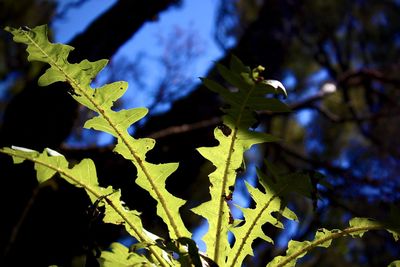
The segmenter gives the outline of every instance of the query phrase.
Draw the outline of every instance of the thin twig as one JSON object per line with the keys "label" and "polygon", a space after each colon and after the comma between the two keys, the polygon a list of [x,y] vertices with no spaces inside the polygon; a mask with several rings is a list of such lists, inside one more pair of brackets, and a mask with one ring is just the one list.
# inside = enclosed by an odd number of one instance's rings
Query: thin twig
{"label": "thin twig", "polygon": [[4,250],[3,254],[3,258],[5,258],[9,254],[13,247],[20,231],[20,230],[28,215],[35,202],[40,190],[44,187],[42,186],[39,186],[35,187],[30,198],[24,208],[17,222],[13,228],[8,242],[6,247]]}
{"label": "thin twig", "polygon": [[193,123],[178,125],[180,126],[172,126],[164,129],[160,131],[155,132],[149,135],[148,137],[156,139],[166,137],[170,135],[184,133],[216,125],[222,121],[220,117],[212,117],[212,118]]}

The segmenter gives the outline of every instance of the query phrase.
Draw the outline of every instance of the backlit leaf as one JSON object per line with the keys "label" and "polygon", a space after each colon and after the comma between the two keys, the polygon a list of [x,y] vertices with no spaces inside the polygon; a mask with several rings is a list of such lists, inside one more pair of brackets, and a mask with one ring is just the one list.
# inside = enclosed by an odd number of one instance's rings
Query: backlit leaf
{"label": "backlit leaf", "polygon": [[[211,90],[220,94],[229,105],[223,111],[227,114],[223,116],[223,127],[217,127],[214,131],[214,135],[219,144],[214,147],[204,147],[198,148],[199,153],[216,167],[215,171],[209,175],[211,185],[209,190],[212,199],[191,210],[197,214],[207,219],[209,228],[203,239],[207,247],[207,255],[219,265],[226,266],[226,259],[229,253],[230,248],[227,240],[228,232],[231,226],[230,209],[226,201],[226,197],[231,193],[229,188],[233,188],[237,175],[237,170],[241,167],[243,160],[243,154],[252,146],[260,143],[277,141],[277,138],[267,134],[249,130],[257,121],[253,113],[259,110],[283,110],[287,111],[287,107],[283,104],[277,104],[278,100],[269,98],[257,92],[258,86],[258,81],[253,80],[250,68],[243,65],[239,59],[232,57],[230,67],[230,69],[222,65],[218,65],[218,69],[222,77],[234,87],[234,90],[230,90],[209,79],[203,79],[203,84]],[[244,259],[245,254],[239,259]]]}

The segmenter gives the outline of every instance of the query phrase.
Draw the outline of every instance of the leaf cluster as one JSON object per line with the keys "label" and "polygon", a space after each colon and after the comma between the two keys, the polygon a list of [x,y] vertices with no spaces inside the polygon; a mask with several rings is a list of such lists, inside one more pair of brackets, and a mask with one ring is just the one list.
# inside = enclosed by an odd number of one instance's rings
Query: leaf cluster
{"label": "leaf cluster", "polygon": [[[166,180],[178,167],[179,163],[165,163],[159,164],[148,162],[146,155],[155,145],[155,140],[148,138],[135,138],[129,134],[128,128],[147,114],[147,108],[113,110],[114,104],[127,90],[127,82],[119,81],[96,88],[91,88],[91,82],[106,65],[108,60],[91,61],[86,60],[76,63],[69,63],[68,56],[74,47],[48,42],[46,25],[33,28],[6,28],[14,37],[14,41],[27,45],[28,60],[44,62],[50,66],[39,79],[39,85],[46,86],[56,82],[66,82],[71,86],[70,95],[83,106],[95,112],[96,116],[85,122],[84,127],[108,133],[116,138],[114,150],[134,165],[137,170],[136,184],[151,194],[157,203],[157,214],[168,226],[168,239],[163,239],[146,230],[143,226],[139,212],[128,209],[121,200],[121,191],[99,185],[95,165],[90,158],[72,165],[62,154],[48,148],[41,152],[19,147],[3,148],[0,152],[11,156],[16,164],[27,160],[33,162],[39,183],[44,183],[57,173],[69,183],[85,190],[93,204],[103,206],[105,210],[104,222],[125,226],[127,232],[139,242],[129,249],[117,243],[112,244],[110,250],[102,252],[100,261],[103,266],[211,266],[240,266],[247,255],[253,255],[252,244],[258,237],[272,244],[274,239],[263,232],[262,228],[266,223],[278,228],[283,228],[282,219],[297,220],[295,213],[287,207],[287,195],[294,192],[311,198],[315,197],[315,185],[307,175],[296,174],[282,175],[273,163],[265,162],[269,175],[257,170],[259,188],[246,183],[247,189],[255,204],[253,208],[237,206],[232,198],[236,180],[244,161],[244,153],[256,144],[279,141],[279,139],[269,134],[255,130],[257,122],[257,111],[288,112],[288,107],[277,98],[277,93],[286,96],[286,90],[280,82],[266,79],[261,75],[262,66],[251,69],[243,64],[237,57],[232,57],[229,67],[218,65],[219,74],[228,82],[226,86],[206,78],[202,79],[204,85],[221,96],[227,104],[223,109],[222,124],[213,130],[218,146],[198,148],[198,152],[215,166],[215,170],[209,174],[210,184],[210,199],[191,210],[205,218],[209,228],[203,239],[207,248],[205,254],[199,251],[180,215],[180,209],[186,201],[171,194],[166,188]],[[389,222],[382,223],[362,218],[351,219],[349,227],[342,230],[319,229],[313,241],[290,241],[285,256],[277,256],[267,266],[294,266],[297,260],[315,247],[328,247],[333,239],[345,236],[360,236],[368,230],[387,229],[397,241],[399,237],[399,216],[395,211]],[[232,204],[236,206],[243,212],[243,218],[233,218],[231,211]],[[228,239],[229,231],[233,234],[235,241],[230,243]],[[390,266],[398,266],[398,262],[393,262]]]}

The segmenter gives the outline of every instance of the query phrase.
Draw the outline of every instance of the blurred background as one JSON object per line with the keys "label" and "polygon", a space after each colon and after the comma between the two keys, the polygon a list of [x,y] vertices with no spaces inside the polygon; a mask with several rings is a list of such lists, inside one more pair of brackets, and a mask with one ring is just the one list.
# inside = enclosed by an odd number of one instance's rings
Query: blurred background
{"label": "blurred background", "polygon": [[[290,96],[284,101],[294,110],[289,114],[258,113],[261,129],[280,137],[282,142],[252,149],[246,156],[249,168],[238,180],[238,193],[233,196],[243,206],[253,205],[240,189],[245,179],[255,184],[254,166],[261,167],[265,157],[286,172],[299,171],[323,173],[331,186],[318,188],[319,199],[317,203],[293,195],[289,206],[299,215],[300,223],[286,223],[286,230],[282,232],[266,227],[265,231],[276,240],[276,247],[258,240],[254,245],[256,256],[246,258],[246,266],[263,266],[276,255],[283,252],[289,239],[303,240],[312,238],[318,228],[344,228],[351,217],[362,216],[385,220],[392,205],[399,207],[400,199],[400,115],[400,0],[171,0],[19,0],[1,0],[0,5],[0,26],[33,26],[49,24],[51,41],[67,43],[75,47],[69,61],[110,59],[109,64],[92,83],[94,87],[117,80],[129,81],[128,93],[117,103],[117,108],[144,106],[150,109],[149,115],[130,129],[135,136],[156,138],[157,146],[147,155],[151,162],[180,162],[180,167],[168,181],[167,188],[177,196],[189,200],[181,211],[189,228],[194,231],[197,241],[206,224],[188,210],[208,199],[208,174],[213,167],[196,152],[197,147],[214,145],[212,130],[220,121],[222,100],[202,86],[198,77],[208,77],[220,80],[215,70],[216,63],[226,64],[233,53],[251,67],[266,66],[265,78],[281,80]],[[145,226],[158,235],[165,236],[165,224],[155,216],[155,203],[147,193],[135,186],[135,168],[112,152],[113,139],[109,136],[82,128],[83,122],[94,115],[78,105],[68,96],[68,85],[59,83],[43,88],[37,86],[37,79],[45,69],[41,63],[27,61],[25,47],[14,43],[9,33],[0,29],[0,146],[16,145],[41,150],[47,146],[61,152],[74,162],[89,156],[95,161],[101,184],[121,189],[123,198],[129,208],[141,211]],[[2,212],[0,246],[2,266],[47,266],[53,264],[71,266],[93,266],[95,248],[106,249],[112,241],[131,243],[120,227],[102,224],[99,219],[88,215],[89,200],[82,191],[69,185],[57,178],[39,187],[30,163],[14,166],[10,159],[0,155]],[[316,250],[300,262],[298,266],[385,266],[400,256],[400,247],[388,233],[375,232],[366,234],[363,239],[340,239],[328,250]]]}

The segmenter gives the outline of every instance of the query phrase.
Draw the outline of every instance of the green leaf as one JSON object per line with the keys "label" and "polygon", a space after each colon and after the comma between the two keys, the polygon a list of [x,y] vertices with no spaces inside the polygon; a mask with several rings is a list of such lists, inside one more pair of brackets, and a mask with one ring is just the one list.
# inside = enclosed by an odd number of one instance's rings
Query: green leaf
{"label": "green leaf", "polygon": [[249,100],[249,107],[255,110],[265,110],[275,112],[289,112],[290,108],[285,104],[275,98],[266,98],[254,97],[250,97]]}
{"label": "green leaf", "polygon": [[[14,147],[14,149],[10,148],[6,148],[0,149],[0,153],[3,153],[13,157],[14,161],[18,163],[28,160],[34,163],[34,167],[37,173],[38,182],[41,183],[45,182],[57,173],[68,182],[77,187],[83,188],[89,196],[92,203],[99,206],[105,206],[105,211],[104,222],[108,223],[125,225],[126,230],[134,237],[141,242],[146,243],[154,243],[148,236],[148,232],[144,229],[138,212],[127,209],[121,200],[121,192],[114,190],[110,187],[106,188],[99,186],[95,166],[92,160],[88,159],[84,159],[70,168],[68,162],[63,155],[50,149],[45,149],[42,153],[32,150],[19,147]],[[162,266],[168,266],[162,256],[162,252],[153,246],[148,247]]]}
{"label": "green leaf", "polygon": [[[134,139],[128,132],[128,128],[147,114],[147,109],[143,108],[116,111],[112,110],[113,104],[125,93],[127,86],[126,82],[117,82],[97,88],[91,88],[91,82],[107,63],[107,59],[94,62],[84,60],[76,64],[68,63],[68,53],[74,49],[70,46],[50,43],[47,38],[47,26],[39,26],[31,30],[23,29],[5,28],[14,35],[14,41],[27,44],[28,60],[48,63],[51,67],[39,78],[39,84],[48,85],[55,82],[62,81],[69,83],[72,88],[70,92],[72,97],[81,104],[96,112],[99,115],[87,121],[84,127],[106,132],[116,137],[118,144],[114,150],[127,159],[131,160],[138,170],[138,175],[136,182],[151,194],[157,202],[157,213],[167,225],[172,239],[180,237],[187,237],[191,235],[182,221],[179,210],[185,201],[174,196],[165,189],[165,182],[167,178],[177,167],[175,163],[159,165],[146,162],[146,154],[154,145],[154,139]],[[43,174],[44,179],[51,174]]]}
{"label": "green leaf", "polygon": [[298,259],[299,259],[312,249],[316,247],[321,247],[326,248],[330,246],[331,242],[334,237],[334,234],[338,232],[338,230],[334,230],[330,231],[326,229],[319,229],[317,232],[313,241],[305,241],[301,242],[293,240],[289,242],[287,251],[285,256],[278,256],[273,259],[270,263],[268,263],[267,267],[285,266],[286,267],[294,267]]}
{"label": "green leaf", "polygon": [[387,266],[389,267],[400,267],[400,260],[395,260],[397,261],[394,261]]}
{"label": "green leaf", "polygon": [[314,240],[310,241],[305,241],[301,242],[293,240],[289,242],[287,251],[285,256],[278,256],[273,259],[267,266],[274,267],[279,267],[283,266],[288,267],[295,266],[297,260],[305,255],[315,247],[322,247],[326,248],[330,246],[332,240],[345,236],[358,237],[362,237],[365,232],[372,230],[381,230],[385,229],[390,232],[391,231],[385,228],[385,224],[366,218],[353,218],[349,223],[350,227],[346,228],[343,230],[335,230],[319,229],[316,234]]}
{"label": "green leaf", "polygon": [[244,80],[240,73],[234,72],[236,71],[231,70],[220,64],[218,64],[217,67],[219,72],[224,79],[232,85],[239,89],[239,90],[248,91],[255,85],[253,81],[247,82],[249,81]]}
{"label": "green leaf", "polygon": [[230,193],[231,189],[235,183],[237,171],[241,167],[243,160],[243,153],[249,149],[253,145],[266,142],[273,142],[280,139],[270,135],[248,129],[257,121],[254,115],[255,112],[262,109],[281,110],[287,110],[286,106],[275,99],[267,98],[266,94],[274,91],[263,90],[264,94],[260,94],[259,90],[258,82],[252,79],[250,68],[246,67],[236,57],[232,57],[229,69],[222,65],[218,65],[218,69],[222,77],[238,90],[230,90],[211,80],[207,79],[202,79],[205,86],[215,92],[220,94],[230,106],[222,110],[227,114],[223,116],[223,124],[214,130],[214,136],[220,145],[213,147],[206,147],[198,148],[199,153],[216,167],[215,171],[209,175],[211,185],[209,190],[212,199],[191,210],[197,214],[207,219],[209,228],[203,239],[207,247],[207,255],[216,262],[219,266],[225,266],[227,257],[229,253],[229,246],[227,237],[230,226],[230,209],[226,202],[226,198]]}
{"label": "green leaf", "polygon": [[128,83],[124,81],[118,81],[113,83],[112,83],[96,89],[93,95],[95,102],[105,109],[109,109],[113,106],[115,101],[122,97],[123,95],[126,91],[128,87]]}
{"label": "green leaf", "polygon": [[[267,223],[279,228],[283,228],[283,224],[275,217],[274,218],[273,213],[281,214],[285,217],[292,220],[297,220],[297,216],[287,208],[282,208],[282,203],[278,193],[266,188],[264,193],[257,189],[246,183],[246,186],[252,198],[256,204],[256,208],[241,208],[245,220],[244,224],[236,227],[232,227],[230,230],[234,235],[236,240],[229,254],[226,266],[236,266],[236,263],[242,262],[247,255],[253,256],[252,244],[256,238],[260,238],[268,242],[273,243],[273,240],[264,233],[262,229],[262,226]],[[258,172],[259,177],[262,172]]]}
{"label": "green leaf", "polygon": [[[361,218],[358,217],[351,219],[349,223],[351,227],[361,227],[359,228],[368,227],[378,227],[378,228],[382,227],[382,224],[380,222],[367,218]],[[363,237],[363,234],[369,230],[367,229],[363,230],[363,229],[361,230],[350,234],[354,237]]]}
{"label": "green leaf", "polygon": [[278,167],[266,160],[264,162],[270,175],[270,176],[263,173],[259,173],[259,180],[263,187],[268,189],[282,197],[286,198],[288,194],[292,193],[296,193],[309,198],[314,198],[313,193],[315,189],[310,178],[307,174],[302,172],[298,172],[286,174],[279,173]]}
{"label": "green leaf", "polygon": [[233,72],[238,73],[250,73],[250,68],[244,65],[242,61],[237,57],[234,55],[232,55],[230,62],[230,68]]}
{"label": "green leaf", "polygon": [[[381,222],[368,218],[360,218],[356,217],[349,221],[350,226],[356,228],[360,228],[360,231],[350,234],[354,237],[362,237],[364,233],[371,229],[372,228],[381,229],[385,229],[392,235],[396,242],[397,240],[398,242],[400,235],[400,229],[398,220],[395,225],[394,223],[393,225],[392,217],[390,217],[388,222]],[[392,215],[393,217],[393,212]],[[367,229],[365,230],[362,229]]]}
{"label": "green leaf", "polygon": [[[124,129],[124,134],[131,125],[141,119],[147,114],[148,110],[145,108],[135,108],[127,110],[124,109],[117,112],[113,111],[108,112],[109,117],[105,118],[102,116],[98,116],[86,121],[84,127],[89,129],[92,128],[96,130],[108,133],[118,138],[121,133],[117,131],[119,128]],[[109,123],[108,119],[112,121],[118,128],[113,125]]]}

